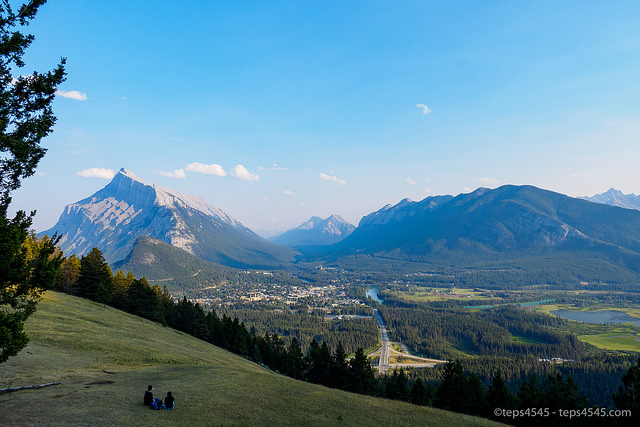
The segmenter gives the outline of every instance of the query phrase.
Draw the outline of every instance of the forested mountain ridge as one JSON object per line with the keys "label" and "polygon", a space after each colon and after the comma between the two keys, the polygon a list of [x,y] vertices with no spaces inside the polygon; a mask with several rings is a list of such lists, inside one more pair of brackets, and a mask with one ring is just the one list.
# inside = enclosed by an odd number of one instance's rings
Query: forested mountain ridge
{"label": "forested mountain ridge", "polygon": [[66,207],[57,224],[41,234],[52,235],[57,232],[62,237],[59,243],[65,254],[83,255],[95,247],[100,248],[109,264],[127,257],[139,236],[150,236],[182,249],[203,259],[235,267],[278,267],[290,261],[294,254],[294,250],[269,243],[224,211],[207,204],[203,199],[147,184],[125,169],[121,169],[107,186],[89,197]]}
{"label": "forested mountain ridge", "polygon": [[430,197],[420,202],[405,200],[392,207],[387,206],[379,211],[363,218],[356,230],[344,240],[326,249],[323,255],[335,258],[359,253],[391,259],[422,261],[458,266],[489,262],[560,255],[564,258],[580,257],[594,257],[636,273],[640,273],[640,212],[590,202],[530,186],[506,185],[493,190],[484,188],[454,197],[448,196]]}
{"label": "forested mountain ridge", "polygon": [[228,267],[202,259],[160,240],[150,237],[140,237],[136,241],[130,253],[123,259],[113,264],[115,270],[130,271],[137,277],[145,277],[152,283],[160,283],[167,286],[170,291],[197,289],[207,285],[218,284],[237,274],[237,271],[232,268]]}

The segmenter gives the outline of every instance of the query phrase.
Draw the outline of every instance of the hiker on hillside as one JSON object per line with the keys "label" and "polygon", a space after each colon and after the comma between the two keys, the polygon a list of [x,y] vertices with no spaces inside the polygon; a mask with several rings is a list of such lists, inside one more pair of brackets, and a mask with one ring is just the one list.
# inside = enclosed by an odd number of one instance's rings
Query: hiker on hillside
{"label": "hiker on hillside", "polygon": [[172,397],[172,392],[168,392],[166,397],[164,399],[162,405],[163,408],[169,410],[174,409],[175,405],[175,400],[173,396]]}
{"label": "hiker on hillside", "polygon": [[153,392],[152,394],[153,386],[151,385],[149,385],[147,390],[144,395],[144,405],[149,406],[150,406],[153,400]]}

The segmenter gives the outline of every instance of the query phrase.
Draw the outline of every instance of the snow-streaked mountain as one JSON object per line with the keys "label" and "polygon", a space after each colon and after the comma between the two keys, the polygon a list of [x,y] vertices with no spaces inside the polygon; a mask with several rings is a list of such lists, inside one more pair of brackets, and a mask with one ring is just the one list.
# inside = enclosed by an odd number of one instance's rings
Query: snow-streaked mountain
{"label": "snow-streaked mountain", "polygon": [[289,261],[293,255],[290,249],[271,244],[258,236],[226,212],[207,204],[202,198],[183,194],[176,191],[147,184],[127,170],[121,169],[107,186],[86,199],[66,206],[57,224],[41,234],[51,235],[55,233],[62,236],[59,244],[66,254],[84,255],[94,247],[100,248],[109,264],[127,257],[138,238],[144,236],[153,237],[207,260],[237,267],[248,267],[279,266]]}
{"label": "snow-streaked mountain", "polygon": [[640,196],[633,194],[624,194],[619,190],[611,188],[606,192],[589,197],[590,196],[585,196],[581,198],[593,202],[629,209],[640,210]]}
{"label": "snow-streaked mountain", "polygon": [[325,219],[315,216],[299,226],[284,233],[269,239],[271,242],[291,247],[317,245],[329,245],[338,242],[348,236],[356,227],[351,224],[338,215],[333,215]]}
{"label": "snow-streaked mountain", "polygon": [[363,217],[358,226],[377,225],[382,225],[392,221],[398,221],[408,216],[414,216],[421,212],[432,211],[453,198],[453,196],[447,195],[442,196],[431,196],[419,202],[413,201],[407,198],[395,205],[388,204],[379,210]]}

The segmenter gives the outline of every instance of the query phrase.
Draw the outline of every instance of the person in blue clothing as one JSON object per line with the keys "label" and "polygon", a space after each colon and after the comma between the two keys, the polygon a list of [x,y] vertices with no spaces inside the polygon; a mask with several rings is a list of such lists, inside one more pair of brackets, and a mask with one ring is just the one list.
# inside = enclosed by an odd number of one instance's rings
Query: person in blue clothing
{"label": "person in blue clothing", "polygon": [[162,406],[164,409],[170,410],[175,408],[175,400],[173,396],[172,397],[172,392],[168,392],[166,397],[165,397],[163,401]]}

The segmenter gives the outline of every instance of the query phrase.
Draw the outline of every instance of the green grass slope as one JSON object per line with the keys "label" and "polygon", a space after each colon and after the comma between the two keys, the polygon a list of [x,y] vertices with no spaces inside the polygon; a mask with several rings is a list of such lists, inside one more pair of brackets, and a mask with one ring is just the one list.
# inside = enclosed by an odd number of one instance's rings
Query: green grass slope
{"label": "green grass slope", "polygon": [[[324,426],[375,425],[494,425],[490,421],[408,404],[352,394],[298,381],[279,375],[218,348],[173,330],[101,305],[59,293],[48,292],[26,327],[32,342],[20,354],[0,366],[0,388],[13,387],[59,381],[60,385],[34,390],[26,390],[0,395],[0,425],[22,426],[33,425],[128,425],[188,425],[193,426],[218,425],[320,425]],[[176,399],[176,409],[172,411],[154,411],[142,405],[142,397],[148,384],[154,384],[156,397],[164,397],[167,391],[172,391]]]}

